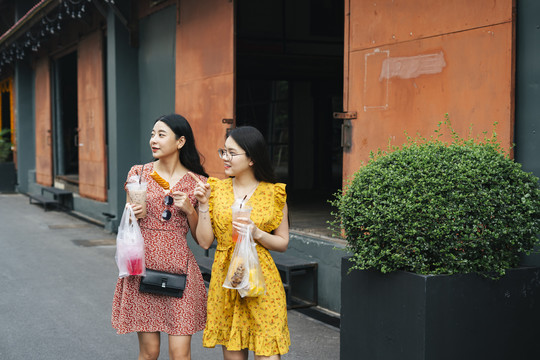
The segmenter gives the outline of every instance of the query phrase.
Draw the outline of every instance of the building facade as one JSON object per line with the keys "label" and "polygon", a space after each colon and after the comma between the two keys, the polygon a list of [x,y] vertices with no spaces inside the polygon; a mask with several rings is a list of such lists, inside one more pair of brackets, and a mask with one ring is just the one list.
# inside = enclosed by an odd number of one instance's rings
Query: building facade
{"label": "building facade", "polygon": [[[462,134],[491,132],[496,121],[498,137],[504,147],[515,145],[514,154],[527,170],[540,175],[537,129],[540,42],[537,22],[540,6],[533,0],[430,1],[302,0],[287,1],[207,0],[70,0],[12,1],[0,0],[1,19],[0,54],[0,83],[2,91],[2,126],[13,128],[19,193],[39,193],[41,186],[53,186],[74,191],[73,211],[98,221],[111,231],[116,229],[126,199],[122,184],[131,165],[152,161],[147,140],[156,117],[177,111],[190,121],[208,173],[223,178],[222,164],[216,154],[230,128],[238,125],[254,125],[266,136],[278,177],[287,184],[292,223],[290,253],[319,263],[319,305],[339,313],[339,279],[343,240],[330,237],[325,222],[331,218],[327,201],[368,158],[371,151],[405,142],[405,133],[430,135],[447,112],[455,129]],[[533,256],[526,261],[540,263]]]}

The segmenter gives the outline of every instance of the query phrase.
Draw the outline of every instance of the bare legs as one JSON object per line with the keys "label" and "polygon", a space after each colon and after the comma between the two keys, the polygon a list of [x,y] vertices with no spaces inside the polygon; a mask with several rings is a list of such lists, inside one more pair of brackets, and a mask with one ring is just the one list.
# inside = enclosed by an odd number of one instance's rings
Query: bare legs
{"label": "bare legs", "polygon": [[[138,335],[140,350],[138,360],[157,360],[160,352],[160,332],[155,332],[147,333],[143,332],[139,332]],[[172,360],[191,360],[191,351],[190,347],[191,343],[191,335],[181,336],[177,336],[169,335],[169,358]]]}
{"label": "bare legs", "polygon": [[249,350],[245,349],[238,351],[230,351],[224,346],[222,346],[224,360],[247,360],[248,358],[248,351]]}
{"label": "bare legs", "polygon": [[191,360],[191,335],[187,335],[177,336],[169,335],[168,339],[169,341],[169,360]]}
{"label": "bare legs", "polygon": [[[247,360],[248,358],[248,351],[249,350],[245,349],[238,351],[230,351],[224,346],[222,346],[224,360]],[[255,355],[255,360],[279,360],[281,359],[280,355],[276,355],[266,356]]]}
{"label": "bare legs", "polygon": [[152,333],[144,332],[138,332],[139,346],[139,355],[138,360],[154,360],[158,358],[160,350],[160,336],[159,332],[150,332]]}
{"label": "bare legs", "polygon": [[255,355],[255,360],[279,360],[281,359],[280,355],[262,356]]}

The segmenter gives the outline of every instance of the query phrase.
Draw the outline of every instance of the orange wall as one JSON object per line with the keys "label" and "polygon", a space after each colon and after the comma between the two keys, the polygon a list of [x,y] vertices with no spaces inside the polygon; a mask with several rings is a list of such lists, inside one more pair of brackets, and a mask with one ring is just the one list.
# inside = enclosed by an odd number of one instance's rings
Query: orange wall
{"label": "orange wall", "polygon": [[474,0],[436,0],[424,1],[390,0],[378,1],[350,0],[346,7],[350,16],[346,19],[345,74],[345,110],[357,112],[357,119],[352,120],[352,147],[344,156],[344,179],[353,174],[369,157],[369,151],[387,147],[390,138],[395,146],[405,142],[405,131],[412,135],[419,131],[425,136],[432,135],[437,123],[444,120],[444,114],[449,113],[454,128],[463,136],[467,135],[472,123],[474,135],[493,130],[493,122],[498,122],[497,133],[504,147],[509,148],[513,141],[514,93],[514,41],[513,0]]}
{"label": "orange wall", "polygon": [[204,157],[204,166],[207,173],[212,176],[223,178],[224,174],[223,162],[218,158],[217,149],[223,146],[228,125],[223,123],[222,119],[233,119],[234,113],[235,78],[234,73],[234,7],[232,2],[213,0],[200,1],[196,0],[184,0],[180,2],[179,18],[176,36],[176,84],[175,111],[184,116],[189,121],[194,133],[197,147]]}

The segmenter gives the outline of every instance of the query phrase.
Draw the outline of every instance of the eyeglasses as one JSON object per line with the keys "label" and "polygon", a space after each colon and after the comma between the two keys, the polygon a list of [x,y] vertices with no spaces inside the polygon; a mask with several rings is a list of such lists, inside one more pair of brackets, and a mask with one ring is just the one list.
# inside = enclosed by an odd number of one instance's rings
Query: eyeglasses
{"label": "eyeglasses", "polygon": [[[167,221],[171,219],[172,215],[172,213],[169,209],[165,209],[161,215],[163,221]],[[163,201],[164,205],[169,206],[173,205],[174,203],[174,199],[172,196],[168,195],[166,195]]]}
{"label": "eyeglasses", "polygon": [[245,154],[247,153],[241,153],[235,154],[237,153],[232,154],[227,151],[228,150],[222,149],[218,149],[218,153],[220,158],[224,160],[228,160],[232,159],[232,157]]}

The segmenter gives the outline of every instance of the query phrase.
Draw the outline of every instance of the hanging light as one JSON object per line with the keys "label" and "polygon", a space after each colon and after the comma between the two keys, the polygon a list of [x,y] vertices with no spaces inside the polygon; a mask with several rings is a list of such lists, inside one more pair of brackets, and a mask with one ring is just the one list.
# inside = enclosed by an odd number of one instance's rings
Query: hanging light
{"label": "hanging light", "polygon": [[[27,54],[26,49],[30,49],[34,52],[38,51],[41,45],[41,41],[54,34],[62,30],[62,21],[66,21],[70,17],[73,19],[83,19],[88,9],[85,3],[90,3],[94,0],[62,0],[60,5],[47,14],[36,24],[20,39],[0,50],[0,72],[3,66],[11,63],[15,60],[23,60]],[[114,4],[114,0],[105,0],[107,3]],[[64,16],[64,10],[68,17]]]}

